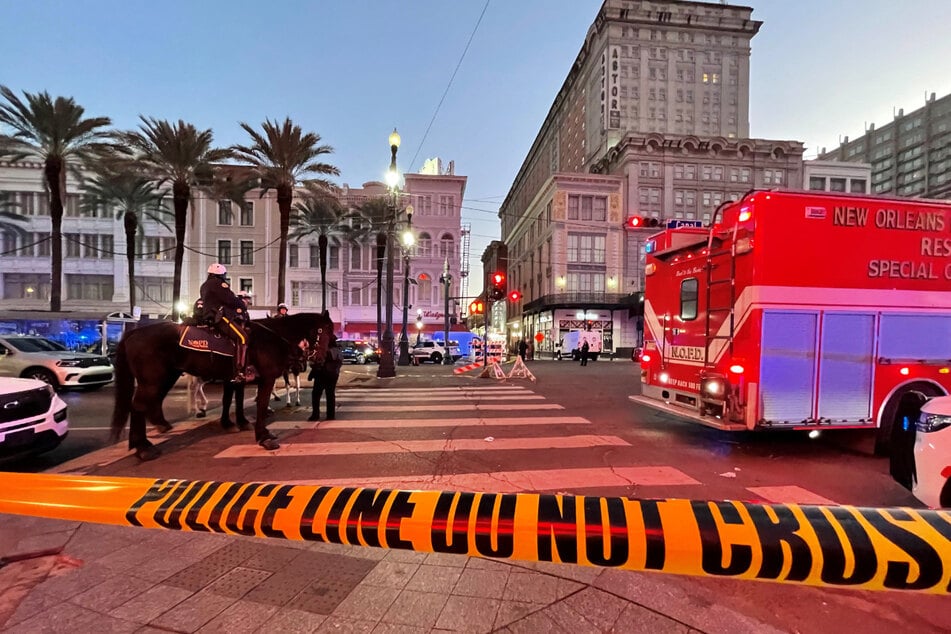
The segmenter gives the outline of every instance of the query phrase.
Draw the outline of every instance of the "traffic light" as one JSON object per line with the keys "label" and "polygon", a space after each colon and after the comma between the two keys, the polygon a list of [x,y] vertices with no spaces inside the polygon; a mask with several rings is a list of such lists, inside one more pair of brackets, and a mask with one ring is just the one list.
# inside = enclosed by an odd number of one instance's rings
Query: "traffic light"
{"label": "traffic light", "polygon": [[655,228],[661,225],[660,219],[651,217],[635,216],[629,216],[624,226],[629,229]]}
{"label": "traffic light", "polygon": [[522,298],[522,294],[518,290],[514,290],[508,293],[508,299],[513,302],[518,302]]}
{"label": "traffic light", "polygon": [[506,295],[506,277],[504,273],[500,272],[495,272],[490,277],[491,288],[490,291],[490,298],[497,301],[503,299]]}
{"label": "traffic light", "polygon": [[482,300],[475,300],[469,303],[469,314],[471,315],[484,313],[484,304]]}

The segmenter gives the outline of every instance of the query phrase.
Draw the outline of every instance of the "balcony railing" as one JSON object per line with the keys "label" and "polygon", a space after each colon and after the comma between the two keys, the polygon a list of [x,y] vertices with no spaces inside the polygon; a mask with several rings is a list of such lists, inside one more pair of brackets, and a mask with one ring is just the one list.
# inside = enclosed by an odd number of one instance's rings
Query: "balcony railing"
{"label": "balcony railing", "polygon": [[538,298],[524,304],[522,312],[532,312],[555,308],[586,308],[597,309],[635,307],[640,306],[640,293],[631,294],[598,292],[570,292],[547,295]]}

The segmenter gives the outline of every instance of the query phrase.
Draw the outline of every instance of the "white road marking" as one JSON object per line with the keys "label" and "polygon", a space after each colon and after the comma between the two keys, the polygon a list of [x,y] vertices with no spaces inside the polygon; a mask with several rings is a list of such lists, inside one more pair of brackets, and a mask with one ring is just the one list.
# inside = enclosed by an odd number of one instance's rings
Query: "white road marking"
{"label": "white road marking", "polygon": [[784,504],[827,505],[837,505],[836,502],[812,492],[804,488],[793,485],[786,485],[784,486],[748,487],[747,490],[753,493],[760,498],[773,503]]}
{"label": "white road marking", "polygon": [[399,489],[487,491],[506,493],[529,491],[570,491],[588,488],[606,488],[640,486],[671,486],[700,485],[701,483],[675,468],[667,466],[640,466],[633,467],[532,470],[500,472],[450,474],[430,476],[406,475],[337,478],[297,481],[283,481],[281,483],[329,486],[363,486],[377,488],[395,488]]}
{"label": "white road marking", "polygon": [[353,404],[347,400],[345,407],[347,412],[361,411],[366,412],[403,412],[410,414],[417,412],[481,411],[509,411],[564,410],[565,408],[558,404],[546,403],[514,404],[494,404],[486,403],[456,404],[450,403],[438,405],[413,405],[407,404],[381,405],[369,405]]}
{"label": "white road marking", "polygon": [[400,429],[438,427],[520,426],[535,425],[576,425],[591,424],[589,420],[582,417],[570,416],[556,417],[481,418],[433,419],[395,419],[391,418],[381,419],[337,420],[316,423],[297,421],[276,421],[268,424],[268,428],[274,430],[305,429]]}
{"label": "white road marking", "polygon": [[423,396],[419,395],[401,395],[351,394],[342,394],[338,391],[337,397],[338,402],[377,402],[418,403],[424,398],[429,402],[437,401],[441,399],[498,401],[517,400],[523,401],[530,400],[545,400],[544,396],[527,393],[523,395],[501,394],[490,395],[466,393],[447,395],[440,394]]}
{"label": "white road marking", "polygon": [[286,443],[278,450],[271,452],[264,451],[256,445],[236,445],[219,452],[214,458],[316,456],[339,455],[354,455],[468,451],[538,450],[613,446],[630,446],[628,442],[616,436],[579,435],[571,436],[523,438],[500,438],[490,442],[480,439],[445,439],[310,443]]}

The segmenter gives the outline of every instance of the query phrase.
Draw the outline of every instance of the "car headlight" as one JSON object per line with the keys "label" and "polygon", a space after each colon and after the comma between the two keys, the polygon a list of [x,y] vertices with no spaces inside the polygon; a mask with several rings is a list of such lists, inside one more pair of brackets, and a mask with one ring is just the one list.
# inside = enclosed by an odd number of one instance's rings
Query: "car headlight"
{"label": "car headlight", "polygon": [[371,354],[373,353],[373,349],[371,348],[367,348],[364,350],[364,354]]}
{"label": "car headlight", "polygon": [[932,414],[922,412],[916,424],[917,431],[927,433],[938,431],[951,425],[951,416]]}
{"label": "car headlight", "polygon": [[62,367],[79,367],[83,361],[79,359],[65,359],[57,362],[57,366]]}

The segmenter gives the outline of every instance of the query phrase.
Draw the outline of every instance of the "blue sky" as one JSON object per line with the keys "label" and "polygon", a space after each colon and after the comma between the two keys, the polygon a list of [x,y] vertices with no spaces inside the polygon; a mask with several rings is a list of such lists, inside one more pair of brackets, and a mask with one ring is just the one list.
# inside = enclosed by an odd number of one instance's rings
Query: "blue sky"
{"label": "blue sky", "polygon": [[[395,125],[403,137],[398,160],[401,169],[417,171],[426,157],[454,160],[457,173],[469,177],[462,221],[472,223],[472,275],[477,275],[478,257],[490,240],[500,235],[496,212],[558,91],[602,2],[598,0],[491,0],[470,47],[427,136],[423,137],[485,4],[484,0],[278,0],[268,4],[246,0],[162,0],[85,0],[81,2],[0,0],[0,83],[15,89],[73,96],[92,115],[110,116],[117,127],[134,127],[139,114],[187,121],[212,130],[222,146],[245,140],[239,120],[256,126],[265,118],[289,117],[336,148],[330,159],[342,172],[339,182],[354,186],[381,178],[390,161],[386,138]],[[811,156],[822,146],[835,147],[841,135],[859,136],[867,123],[885,124],[899,106],[908,112],[923,105],[926,92],[951,93],[950,1],[936,0],[753,0],[754,18],[766,22],[751,47],[751,136],[802,140]]]}

